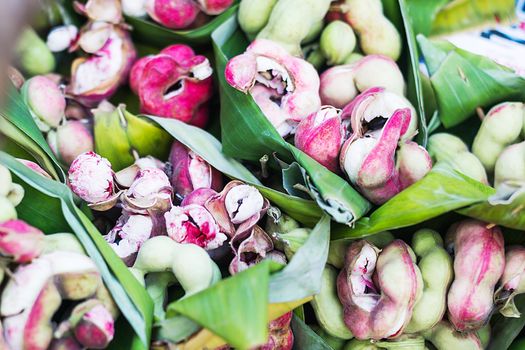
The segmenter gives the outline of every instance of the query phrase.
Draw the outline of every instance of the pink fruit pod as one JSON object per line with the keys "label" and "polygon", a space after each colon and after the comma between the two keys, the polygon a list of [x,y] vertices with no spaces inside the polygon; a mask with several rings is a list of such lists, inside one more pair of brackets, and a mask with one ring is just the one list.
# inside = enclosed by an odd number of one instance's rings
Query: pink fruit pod
{"label": "pink fruit pod", "polygon": [[501,304],[500,313],[507,317],[520,317],[521,315],[514,303],[514,297],[525,292],[525,247],[521,246],[512,246],[506,248],[505,257],[505,268],[499,282],[500,286],[495,293],[495,300],[497,304]]}
{"label": "pink fruit pod", "polygon": [[21,89],[21,92],[25,102],[29,108],[29,110],[38,127],[41,131],[46,132],[57,127],[64,117],[66,105],[66,100],[64,95],[57,84],[52,80],[45,76],[35,76],[25,82]]}
{"label": "pink fruit pod", "polygon": [[338,164],[339,154],[344,138],[345,131],[337,109],[330,106],[323,106],[319,111],[303,119],[299,124],[295,134],[295,146],[316,160],[325,167],[334,172],[339,172],[339,166]]}
{"label": "pink fruit pod", "polygon": [[110,312],[101,303],[97,303],[92,307],[86,311],[76,323],[74,327],[74,335],[77,341],[86,348],[93,349],[105,349],[112,340],[114,336],[114,319]]}
{"label": "pink fruit pod", "polygon": [[113,177],[114,173],[108,160],[91,151],[80,155],[72,162],[68,172],[69,186],[73,192],[88,203],[90,207],[96,210],[106,210],[114,206],[117,200],[118,194],[115,193]]}
{"label": "pink fruit pod", "polygon": [[229,266],[229,271],[232,275],[244,270],[260,262],[266,257],[268,253],[274,250],[274,246],[272,240],[264,230],[256,224],[244,237],[237,236],[232,239],[231,244],[234,253],[234,257]]}
{"label": "pink fruit pod", "polygon": [[269,337],[267,343],[254,349],[258,350],[290,350],[293,348],[294,340],[294,336],[291,327],[291,321],[293,316],[293,312],[288,312],[278,318],[271,321],[268,328],[269,332]]}
{"label": "pink fruit pod", "polygon": [[47,136],[47,141],[53,152],[59,159],[62,162],[67,165],[70,165],[80,154],[92,151],[94,150],[94,142],[92,134],[85,122],[74,120],[70,121],[66,121],[55,130],[50,131]]}
{"label": "pink fruit pod", "polygon": [[0,224],[0,255],[11,258],[15,263],[27,263],[40,255],[44,248],[44,234],[38,229],[28,224],[21,220],[8,220]]}
{"label": "pink fruit pod", "polygon": [[421,274],[414,260],[414,255],[409,246],[401,240],[395,240],[381,251],[364,239],[351,244],[347,250],[344,266],[337,279],[337,290],[339,298],[344,308],[344,322],[357,339],[371,339],[394,338],[400,336],[411,318],[413,307],[421,295],[423,284]]}
{"label": "pink fruit pod", "polygon": [[399,176],[401,189],[404,189],[423,178],[432,168],[432,160],[426,149],[411,140],[410,142],[402,143],[396,153],[396,166]]}
{"label": "pink fruit pod", "polygon": [[395,157],[399,141],[406,132],[410,122],[410,109],[400,109],[387,119],[380,119],[381,124],[376,130],[377,125],[371,124],[366,125],[366,129],[360,129],[364,133],[360,135],[355,131],[343,146],[340,157],[341,167],[347,175],[351,183],[357,187],[362,194],[375,204],[382,204],[402,190],[402,186],[396,166]]}
{"label": "pink fruit pod", "polygon": [[309,115],[318,111],[321,106],[319,94],[319,77],[314,67],[305,60],[292,56],[280,45],[269,40],[259,39],[252,42],[244,53],[233,58],[227,63],[225,70],[226,81],[234,88],[245,93],[250,93],[265,115],[283,137],[293,132],[298,122]]}
{"label": "pink fruit pod", "polygon": [[71,81],[66,91],[73,96],[79,102],[87,106],[94,107],[102,100],[110,98],[121,84],[126,81],[131,66],[136,57],[136,52],[128,32],[120,27],[101,22],[93,22],[81,33],[79,41],[83,49],[92,54],[86,57],[81,57],[74,60],[71,67]]}
{"label": "pink fruit pod", "polygon": [[233,0],[197,0],[199,7],[202,11],[208,15],[217,15],[223,12],[229,8],[233,3]]}
{"label": "pink fruit pod", "polygon": [[44,177],[51,179],[51,176],[43,169],[36,163],[28,160],[18,158],[16,159],[27,167]]}
{"label": "pink fruit pod", "polygon": [[211,250],[220,247],[226,241],[227,237],[224,233],[220,232],[220,229],[212,215],[207,211],[205,207],[195,204],[191,204],[183,207],[174,206],[170,211],[165,213],[166,227],[168,235],[178,243],[184,243],[195,244],[207,250]]}
{"label": "pink fruit pod", "polygon": [[165,48],[158,55],[148,56],[137,61],[132,68],[130,75],[130,85],[133,91],[138,94],[140,100],[142,112],[162,117],[177,119],[189,124],[201,127],[206,125],[208,118],[208,108],[207,103],[212,94],[212,70],[209,60],[204,56],[195,54],[189,46],[181,44],[177,44]]}
{"label": "pink fruit pod", "polygon": [[173,190],[167,176],[164,171],[156,167],[148,167],[140,170],[130,187],[123,193],[122,200],[123,208],[129,212],[139,214],[153,214],[162,213],[170,209],[172,205],[172,198]]}
{"label": "pink fruit pod", "polygon": [[118,256],[129,266],[133,265],[137,253],[143,243],[152,236],[161,234],[166,232],[163,228],[165,222],[159,222],[160,220],[147,215],[131,214],[124,212],[117,222],[115,226],[104,238],[110,245]]}
{"label": "pink fruit pod", "polygon": [[214,168],[194,152],[183,145],[182,143],[175,141],[172,146],[169,158],[172,167],[171,182],[176,193],[185,196],[196,189],[203,188],[210,188],[216,190],[222,189],[222,174]]}
{"label": "pink fruit pod", "polygon": [[353,100],[357,94],[373,87],[381,87],[398,95],[402,96],[405,91],[405,84],[402,73],[396,63],[391,58],[381,55],[367,55],[356,62],[352,64],[339,65],[326,70],[320,77],[320,94],[322,103],[331,105],[337,108],[342,108]]}
{"label": "pink fruit pod", "polygon": [[146,0],[145,9],[149,16],[156,22],[167,28],[176,29],[183,29],[189,27],[195,20],[199,12],[199,7],[195,0]]}
{"label": "pink fruit pod", "polygon": [[505,262],[504,242],[501,230],[496,226],[492,227],[488,224],[477,220],[464,220],[452,226],[447,234],[447,241],[452,241],[454,249],[454,280],[449,290],[447,299],[449,320],[459,332],[475,331],[487,323],[494,308],[494,289],[498,281],[504,272]]}

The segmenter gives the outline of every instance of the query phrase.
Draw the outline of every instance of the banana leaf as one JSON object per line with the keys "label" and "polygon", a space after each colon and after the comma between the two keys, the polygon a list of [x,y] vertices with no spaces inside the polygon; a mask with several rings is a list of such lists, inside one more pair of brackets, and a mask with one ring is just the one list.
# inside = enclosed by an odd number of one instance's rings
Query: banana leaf
{"label": "banana leaf", "polygon": [[334,350],[328,344],[307,325],[298,317],[294,314],[292,321],[292,328],[294,335],[294,344],[293,349],[300,350],[310,349],[323,350]]}
{"label": "banana leaf", "polygon": [[[58,200],[60,204],[59,208],[56,204],[40,207],[47,219],[52,220],[58,217],[58,221],[66,221],[70,229],[77,237],[97,266],[105,283],[123,314],[135,332],[137,339],[133,341],[134,349],[147,349],[149,345],[152,319],[152,303],[144,288],[140,285],[121,260],[105,241],[100,233],[82,211],[75,206],[72,193],[66,185],[46,178],[28,168],[14,158],[3,152],[0,152],[0,163],[10,169],[13,174],[27,185],[47,196],[46,203],[51,203]],[[25,212],[22,206],[19,213],[21,218],[34,223],[43,218],[34,218],[32,210]]]}
{"label": "banana leaf", "polygon": [[495,193],[494,189],[470,178],[452,169],[446,165],[438,163],[425,177],[392,198],[376,210],[368,217],[363,218],[358,221],[353,229],[339,225],[333,229],[332,240],[362,238],[386,230],[391,230],[414,225],[436,217],[442,214],[474,204],[485,202]]}
{"label": "banana leaf", "polygon": [[412,26],[414,32],[418,34],[429,35],[431,31],[433,23],[438,13],[442,8],[442,7],[448,3],[448,0],[435,0],[431,1],[421,0],[405,0]]}
{"label": "banana leaf", "polygon": [[[495,1],[479,0],[455,0],[450,2],[439,11],[435,16],[435,20],[430,22],[432,29],[432,34],[448,33],[474,26],[477,26],[485,22],[503,22],[508,21],[514,18],[514,10],[515,0],[499,0]],[[418,0],[422,3],[433,3],[433,1]]]}
{"label": "banana leaf", "polygon": [[525,325],[525,318],[523,315],[525,312],[525,294],[516,295],[515,301],[517,309],[522,313],[521,317],[517,318],[508,318],[498,313],[492,317],[491,322],[492,329],[491,330],[491,338],[487,350],[507,350],[513,341],[521,332]]}
{"label": "banana leaf", "polygon": [[432,42],[422,35],[418,35],[417,40],[429,72],[431,84],[435,94],[439,117],[443,125],[448,128],[458,125],[474,114],[477,107],[488,107],[505,100],[523,100],[525,96],[525,79],[518,76],[511,70],[496,63],[485,57],[473,54],[458,48],[449,43],[440,43]]}
{"label": "banana leaf", "polygon": [[161,118],[152,116],[144,116],[154,121],[176,139],[195,152],[215,168],[227,176],[233,178],[241,180],[258,188],[261,193],[273,203],[284,211],[290,216],[308,226],[314,226],[322,215],[321,211],[313,201],[303,199],[303,198],[288,195],[264,186],[260,182],[255,176],[240,163],[234,159],[223,154],[222,151],[223,147],[217,139],[207,132],[201,129],[184,123],[174,119]]}
{"label": "banana leaf", "polygon": [[0,132],[31,154],[38,163],[55,179],[64,180],[65,176],[57,160],[37,126],[32,117],[20,94],[11,84],[7,90],[4,102],[0,107]]}
{"label": "banana leaf", "polygon": [[133,27],[132,36],[134,40],[156,46],[160,48],[176,43],[185,43],[191,45],[203,45],[209,43],[212,32],[236,12],[238,5],[234,5],[221,14],[215,17],[203,26],[194,29],[182,30],[173,30],[164,27],[154,22],[150,19],[146,19],[126,16],[125,21]]}
{"label": "banana leaf", "polygon": [[265,260],[260,263],[231,277],[225,279],[198,293],[179,300],[169,305],[167,310],[168,314],[178,312],[192,319],[220,337],[236,348],[246,349],[264,343],[267,336],[269,288],[270,272],[276,268],[271,260]]}
{"label": "banana leaf", "polygon": [[[396,1],[390,0],[383,1],[385,14],[394,24],[403,38],[404,46],[404,51],[399,63],[407,78],[407,97],[415,107],[418,114],[418,135],[415,137],[420,145],[425,146],[428,138],[427,121],[423,87],[419,67],[419,57],[415,33],[414,23],[418,25],[417,21],[413,16],[415,10],[411,8],[406,0],[400,0]],[[419,12],[421,8],[415,9]]]}
{"label": "banana leaf", "polygon": [[523,212],[525,208],[525,186],[509,194],[499,194],[497,193],[484,202],[473,205],[458,211],[461,214],[478,219],[483,221],[500,224],[500,225],[518,230],[525,231],[525,216]]}
{"label": "banana leaf", "polygon": [[[284,140],[262,113],[251,97],[236,90],[228,85],[223,74],[228,59],[244,51],[248,43],[244,35],[238,27],[236,18],[233,16],[215,30],[212,35],[218,74],[221,103],[221,124],[223,148],[223,152],[230,157],[257,162],[264,156],[275,154],[282,160],[289,163],[296,161],[302,167],[309,176],[308,189],[312,196],[334,220],[346,224],[350,224],[366,213],[370,207],[369,203],[342,178],[331,172]],[[326,203],[333,204],[327,207]]]}

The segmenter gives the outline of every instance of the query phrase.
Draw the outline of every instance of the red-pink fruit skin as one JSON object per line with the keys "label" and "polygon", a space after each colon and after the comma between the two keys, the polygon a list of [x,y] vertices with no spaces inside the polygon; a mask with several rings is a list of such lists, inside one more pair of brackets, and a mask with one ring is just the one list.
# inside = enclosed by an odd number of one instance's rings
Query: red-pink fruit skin
{"label": "red-pink fruit skin", "polygon": [[148,12],[154,19],[156,21],[168,28],[175,29],[183,29],[191,25],[196,18],[199,12],[198,7],[194,1],[190,0],[151,0],[154,1],[153,10]]}
{"label": "red-pink fruit skin", "polygon": [[3,255],[13,257],[14,262],[25,263],[29,262],[40,255],[44,247],[44,236],[43,232],[21,220],[8,220],[0,224],[0,251]]}
{"label": "red-pink fruit skin", "polygon": [[456,330],[463,332],[474,331],[482,327],[488,320],[494,308],[493,296],[495,286],[502,275],[505,267],[505,259],[504,240],[500,228],[496,226],[489,228],[488,224],[477,220],[468,219],[453,226],[448,234],[454,238],[454,248],[455,252],[454,265],[455,278],[449,290],[447,303],[448,307],[448,317]]}
{"label": "red-pink fruit skin", "polygon": [[333,172],[339,172],[339,154],[343,140],[344,130],[339,116],[329,119],[317,126],[313,125],[316,114],[314,113],[301,121],[298,126],[295,136],[295,146],[304,152],[324,166]]}

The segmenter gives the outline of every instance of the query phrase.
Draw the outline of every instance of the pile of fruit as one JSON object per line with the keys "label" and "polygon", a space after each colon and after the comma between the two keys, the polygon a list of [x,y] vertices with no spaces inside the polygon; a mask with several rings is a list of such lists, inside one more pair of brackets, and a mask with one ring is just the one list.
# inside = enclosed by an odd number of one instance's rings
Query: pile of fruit
{"label": "pile of fruit", "polygon": [[364,350],[369,349],[520,349],[525,346],[525,94],[525,79],[509,68],[444,41],[442,36],[474,25],[513,22],[514,1],[443,0],[429,3],[412,0],[55,0],[33,2],[32,16],[13,40],[13,53],[0,54],[0,63],[8,69],[0,87],[0,348],[13,350],[140,349]]}

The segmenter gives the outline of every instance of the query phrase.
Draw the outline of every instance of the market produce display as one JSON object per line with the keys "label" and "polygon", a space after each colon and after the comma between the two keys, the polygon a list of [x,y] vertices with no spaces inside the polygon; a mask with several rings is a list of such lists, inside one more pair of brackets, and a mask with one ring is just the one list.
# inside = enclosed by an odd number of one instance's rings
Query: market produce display
{"label": "market produce display", "polygon": [[[37,0],[12,18],[24,23],[5,54],[0,52],[0,67],[8,68],[0,86],[0,350],[147,349],[358,350],[387,349],[522,349],[525,339],[525,82],[520,65],[511,62],[523,51],[524,25],[519,23],[521,7],[512,1],[318,0]],[[484,48],[464,42],[469,37]]]}

